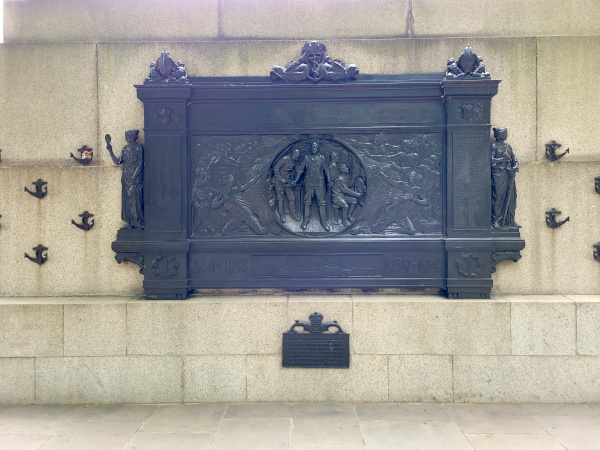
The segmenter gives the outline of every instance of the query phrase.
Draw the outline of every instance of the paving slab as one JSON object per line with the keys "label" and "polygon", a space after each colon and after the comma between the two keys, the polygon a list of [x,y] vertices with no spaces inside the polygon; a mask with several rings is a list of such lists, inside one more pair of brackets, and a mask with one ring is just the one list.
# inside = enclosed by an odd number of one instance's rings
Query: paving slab
{"label": "paving slab", "polygon": [[377,420],[394,421],[416,420],[421,421],[431,420],[440,421],[452,421],[442,404],[429,404],[425,403],[419,404],[405,404],[401,403],[395,404],[356,404],[356,413],[360,422]]}
{"label": "paving slab", "polygon": [[123,450],[163,450],[167,448],[181,450],[198,450],[209,449],[213,437],[213,433],[139,433],[133,436]]}
{"label": "paving slab", "polygon": [[497,404],[491,405],[455,405],[446,405],[446,409],[448,413],[461,429],[464,433],[473,434],[490,434],[495,433],[518,434],[538,434],[542,435],[546,434],[543,428],[524,412],[516,405]]}
{"label": "paving slab", "polygon": [[289,439],[290,419],[254,419],[250,420],[223,420],[212,444],[211,449],[216,450],[250,450],[254,449],[259,450],[287,450],[289,447]]}
{"label": "paving slab", "polygon": [[600,416],[533,416],[533,419],[537,422],[552,436],[561,444],[569,450],[597,450],[599,447],[599,441],[598,430],[600,430]]}
{"label": "paving slab", "polygon": [[227,419],[266,419],[285,418],[287,419],[292,417],[292,405],[288,403],[247,403],[245,404],[233,404],[228,406],[224,418]]}
{"label": "paving slab", "polygon": [[45,443],[53,437],[52,435],[0,435],[0,448],[4,450],[37,450]]}
{"label": "paving slab", "polygon": [[531,450],[564,450],[564,447],[555,440],[552,436],[546,435],[512,434],[489,434],[485,435],[467,434],[466,437],[477,450],[520,450],[524,449]]}
{"label": "paving slab", "polygon": [[140,431],[145,432],[158,432],[162,433],[171,432],[216,432],[220,421],[224,416],[226,408],[226,404],[212,404],[207,404],[160,405],[143,425]]}
{"label": "paving slab", "polygon": [[80,407],[60,406],[32,405],[25,406],[14,406],[7,409],[0,414],[0,435],[53,435],[57,433],[78,416],[82,414],[84,409]]}
{"label": "paving slab", "polygon": [[368,421],[361,422],[360,426],[366,450],[401,449],[433,449],[456,450],[474,449],[455,423],[443,421]]}
{"label": "paving slab", "polygon": [[581,404],[522,404],[518,406],[526,413],[532,416],[600,416],[600,411],[597,410],[590,406]]}

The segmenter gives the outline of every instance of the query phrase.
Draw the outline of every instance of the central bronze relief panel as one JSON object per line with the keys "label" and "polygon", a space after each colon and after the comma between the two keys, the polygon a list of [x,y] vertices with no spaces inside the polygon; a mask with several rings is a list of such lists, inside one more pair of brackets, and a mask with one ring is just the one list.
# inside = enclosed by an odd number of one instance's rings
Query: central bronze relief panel
{"label": "central bronze relief panel", "polygon": [[415,133],[391,134],[373,133],[369,134],[351,134],[313,138],[291,135],[196,136],[192,138],[192,238],[273,235],[295,237],[332,237],[342,235],[433,235],[442,233],[442,191],[441,181],[442,133],[419,134]]}

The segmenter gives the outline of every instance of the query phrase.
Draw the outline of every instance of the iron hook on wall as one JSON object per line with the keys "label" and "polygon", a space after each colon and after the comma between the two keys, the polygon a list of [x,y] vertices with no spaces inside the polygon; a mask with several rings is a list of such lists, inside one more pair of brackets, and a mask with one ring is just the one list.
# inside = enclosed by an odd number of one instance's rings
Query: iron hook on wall
{"label": "iron hook on wall", "polygon": [[92,161],[93,157],[93,149],[89,147],[86,145],[85,145],[77,150],[80,154],[82,158],[79,158],[75,157],[73,153],[70,153],[70,156],[76,161],[80,164],[85,165],[87,165]]}
{"label": "iron hook on wall", "polygon": [[553,140],[549,143],[545,144],[546,148],[545,153],[546,157],[551,161],[555,161],[561,158],[567,154],[568,152],[569,154],[569,148],[565,149],[567,150],[561,154],[557,155],[556,150],[562,146],[562,145]]}
{"label": "iron hook on wall", "polygon": [[546,211],[546,223],[549,228],[554,229],[555,229],[561,226],[570,220],[570,217],[568,217],[564,220],[559,222],[556,221],[556,216],[562,214],[562,212],[557,210],[553,207],[550,211]]}
{"label": "iron hook on wall", "polygon": [[85,231],[87,231],[91,229],[94,225],[94,219],[92,219],[89,223],[89,218],[95,216],[87,211],[84,211],[84,213],[83,213],[78,216],[82,218],[82,223],[80,224],[75,222],[73,219],[71,220],[72,224],[81,229]]}
{"label": "iron hook on wall", "polygon": [[48,257],[47,253],[43,256],[43,252],[49,249],[41,244],[40,244],[32,249],[36,252],[36,256],[35,258],[30,256],[26,253],[25,252],[25,257],[38,264],[38,265],[42,265],[43,264],[47,261]]}
{"label": "iron hook on wall", "polygon": [[[36,181],[31,183],[36,186],[36,188],[35,192],[30,191],[26,186],[24,190],[33,196],[38,198],[39,200],[47,195],[48,188],[45,185],[49,184],[47,182],[42,180],[43,179],[39,179]],[[42,191],[42,187],[44,188]]]}

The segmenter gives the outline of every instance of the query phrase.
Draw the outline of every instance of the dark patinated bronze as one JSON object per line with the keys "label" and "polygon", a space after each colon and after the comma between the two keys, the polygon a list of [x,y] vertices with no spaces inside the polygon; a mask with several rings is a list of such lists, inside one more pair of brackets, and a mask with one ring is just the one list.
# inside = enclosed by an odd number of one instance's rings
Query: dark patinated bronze
{"label": "dark patinated bronze", "polygon": [[446,78],[449,79],[465,77],[465,79],[480,78],[490,78],[490,74],[485,70],[485,66],[483,63],[483,59],[474,53],[471,47],[467,46],[464,51],[458,59],[450,58],[447,63]]}
{"label": "dark patinated bronze", "polygon": [[110,134],[105,134],[105,140],[107,144],[107,148],[113,161],[117,165],[122,165],[122,220],[128,223],[130,229],[144,229],[144,197],[143,193],[144,183],[143,177],[144,173],[144,149],[137,141],[139,130],[130,130],[125,133],[125,137],[127,144],[123,148],[120,157],[117,158],[113,152]]}
{"label": "dark patinated bronze", "polygon": [[357,78],[359,71],[356,66],[352,64],[347,66],[341,60],[333,59],[326,55],[326,47],[322,42],[313,41],[311,42],[306,42],[302,49],[302,55],[285,67],[278,66],[274,66],[270,74],[273,81],[296,82],[301,82],[306,81],[316,83],[323,81],[343,82]]}
{"label": "dark patinated bronze", "polygon": [[42,180],[43,179],[39,179],[31,184],[35,185],[35,191],[32,191],[25,187],[24,190],[33,196],[39,199],[40,199],[44,198],[47,194],[48,191],[47,182]]}
{"label": "dark patinated bronze", "polygon": [[25,257],[39,265],[43,264],[47,261],[48,257],[47,253],[45,254],[42,253],[49,249],[41,244],[40,244],[32,249],[36,252],[36,257],[32,257],[25,253]]}
{"label": "dark patinated bronze", "polygon": [[600,193],[600,177],[597,177],[594,179],[595,183],[595,190],[599,195]]}
{"label": "dark patinated bronze", "polygon": [[514,154],[511,146],[504,141],[508,138],[507,128],[493,128],[495,141],[491,146],[492,178],[492,227],[497,229],[506,228],[517,228],[520,226],[514,221],[516,207],[517,193],[515,180],[516,174],[519,170],[518,160]]}
{"label": "dark patinated bronze", "polygon": [[73,220],[71,220],[72,224],[81,229],[85,231],[87,231],[91,229],[94,225],[94,219],[92,219],[89,223],[89,218],[94,216],[95,215],[88,212],[89,211],[84,211],[84,213],[83,213],[78,216],[82,218],[82,224],[78,223]]}
{"label": "dark patinated bronze", "polygon": [[[310,323],[297,321],[287,332],[283,333],[283,342],[282,363],[283,367],[328,368],[349,368],[349,334],[345,333],[336,321],[322,323],[323,316],[317,312],[310,316]],[[306,333],[299,333],[295,330],[301,326]],[[333,333],[325,333],[331,328],[338,329]]]}
{"label": "dark patinated bronze", "polygon": [[545,144],[546,148],[545,153],[546,157],[551,161],[555,161],[563,157],[567,154],[569,153],[569,148],[565,150],[562,154],[556,154],[557,149],[561,147],[562,145],[553,140],[549,143]]}
{"label": "dark patinated bronze", "polygon": [[170,54],[165,49],[156,62],[150,63],[150,69],[148,77],[144,80],[144,84],[168,83],[177,84],[183,84],[188,83],[187,74],[184,63],[180,60],[176,62],[168,55]]}
{"label": "dark patinated bronze", "polygon": [[594,250],[593,255],[593,256],[596,261],[600,262],[600,242],[598,243],[593,245]]}
{"label": "dark patinated bronze", "polygon": [[557,221],[556,218],[558,215],[562,214],[562,212],[557,210],[554,208],[550,209],[552,210],[546,212],[546,223],[549,228],[555,229],[563,225],[570,220],[570,217],[568,217],[564,220],[560,221]]}
{"label": "dark patinated bronze", "polygon": [[[489,298],[492,285],[491,272],[500,261],[517,260],[524,243],[514,219],[517,192],[513,176],[519,166],[510,146],[500,137],[492,148],[490,117],[491,98],[497,93],[499,81],[490,79],[476,54],[466,50],[457,67],[465,75],[453,77],[443,74],[365,75],[346,65],[340,79],[325,74],[331,62],[322,46],[310,43],[292,70],[274,70],[270,77],[188,77],[188,83],[149,82],[136,86],[138,98],[144,103],[144,127],[143,182],[134,181],[135,169],[143,159],[135,155],[128,175],[123,171],[123,217],[129,226],[120,229],[112,246],[118,261],[132,261],[144,269],[144,289],[148,299],[186,298],[194,289],[274,288],[293,289],[393,288],[436,289],[453,298]],[[140,213],[128,196],[134,193],[143,209]],[[132,219],[143,217],[143,228]],[[496,156],[492,166],[490,147]],[[164,57],[161,66],[170,66]]]}
{"label": "dark patinated bronze", "polygon": [[79,158],[75,157],[73,153],[70,153],[70,155],[74,160],[80,164],[85,165],[89,165],[91,162],[93,158],[93,149],[89,147],[86,145],[85,145],[77,150],[80,153],[81,157]]}

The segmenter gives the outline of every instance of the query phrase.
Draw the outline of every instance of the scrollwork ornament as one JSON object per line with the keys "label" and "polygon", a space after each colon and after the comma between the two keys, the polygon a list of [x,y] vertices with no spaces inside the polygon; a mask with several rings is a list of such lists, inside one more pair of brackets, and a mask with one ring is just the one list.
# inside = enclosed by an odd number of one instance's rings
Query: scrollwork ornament
{"label": "scrollwork ornament", "polygon": [[326,55],[326,47],[322,42],[315,41],[305,43],[302,49],[302,55],[285,67],[278,66],[274,66],[270,74],[272,81],[296,82],[309,81],[316,83],[322,81],[343,82],[357,78],[359,71],[356,65],[351,64],[346,66],[342,60],[332,59]]}
{"label": "scrollwork ornament", "polygon": [[467,46],[461,56],[456,61],[454,58],[450,58],[447,63],[446,79],[454,79],[458,78],[473,79],[490,78],[490,74],[487,72],[483,63],[483,59],[474,53],[471,47]]}
{"label": "scrollwork ornament", "polygon": [[[179,262],[175,256],[162,253],[157,254],[151,265],[155,276],[162,278],[170,278],[177,275],[179,268]],[[161,263],[164,259],[164,261],[161,265]]]}

